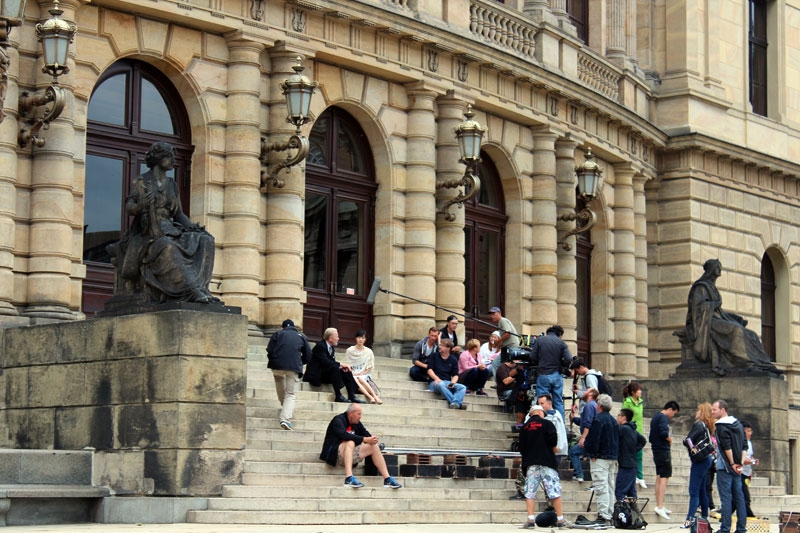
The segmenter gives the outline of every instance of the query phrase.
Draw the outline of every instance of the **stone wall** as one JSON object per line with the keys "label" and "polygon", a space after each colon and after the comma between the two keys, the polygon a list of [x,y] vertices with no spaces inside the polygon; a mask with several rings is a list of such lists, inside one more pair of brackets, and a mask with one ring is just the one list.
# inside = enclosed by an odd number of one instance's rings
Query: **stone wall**
{"label": "stone wall", "polygon": [[245,414],[247,317],[241,315],[177,310],[2,330],[1,352],[5,382],[5,428],[12,448],[39,449],[82,449],[88,447],[98,450],[95,483],[107,485],[119,493],[151,493],[165,495],[195,495],[219,493],[222,484],[239,480],[245,436]]}

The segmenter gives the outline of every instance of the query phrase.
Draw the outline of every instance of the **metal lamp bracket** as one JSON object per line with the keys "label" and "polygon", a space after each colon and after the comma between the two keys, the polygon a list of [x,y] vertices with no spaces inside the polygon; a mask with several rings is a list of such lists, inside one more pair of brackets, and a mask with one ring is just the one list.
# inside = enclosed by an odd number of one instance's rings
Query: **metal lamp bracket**
{"label": "metal lamp bracket", "polygon": [[299,127],[297,132],[289,138],[287,142],[269,144],[264,137],[261,140],[261,153],[259,159],[263,164],[268,163],[268,153],[275,151],[281,152],[289,150],[297,150],[296,153],[287,155],[286,159],[274,165],[261,173],[261,182],[262,188],[266,188],[268,182],[271,182],[273,187],[278,188],[283,188],[285,184],[284,180],[278,177],[279,172],[284,169],[288,170],[305,159],[309,150],[309,140],[304,136],[300,135]]}
{"label": "metal lamp bracket", "polygon": [[572,213],[568,213],[558,216],[558,220],[567,222],[571,221],[575,221],[576,223],[575,227],[567,232],[561,242],[562,249],[568,251],[572,249],[572,247],[567,241],[568,238],[574,235],[590,230],[595,224],[597,220],[596,214],[588,207],[587,207],[580,211]]}
{"label": "metal lamp bracket", "polygon": [[480,178],[473,173],[474,165],[468,165],[464,175],[461,179],[441,182],[437,184],[436,188],[455,188],[461,186],[470,191],[466,194],[462,191],[455,197],[447,201],[437,213],[437,215],[441,215],[446,220],[452,222],[457,216],[449,211],[450,207],[457,204],[459,208],[462,208],[464,203],[478,194],[480,190]]}
{"label": "metal lamp bracket", "polygon": [[[67,99],[65,90],[55,85],[50,85],[41,93],[31,94],[26,91],[21,93],[19,100],[20,115],[25,119],[18,135],[19,146],[24,149],[30,142],[38,147],[45,146],[45,140],[38,135],[42,129],[48,129],[51,122],[60,116],[66,104]],[[32,109],[52,103],[50,107],[45,108],[44,113],[38,117],[30,116]]]}

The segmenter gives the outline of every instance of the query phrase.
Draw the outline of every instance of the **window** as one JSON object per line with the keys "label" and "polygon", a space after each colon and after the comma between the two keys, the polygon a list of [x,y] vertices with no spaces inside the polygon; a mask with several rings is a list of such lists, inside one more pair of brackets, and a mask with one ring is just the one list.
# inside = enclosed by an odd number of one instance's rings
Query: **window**
{"label": "window", "polygon": [[767,116],[767,77],[768,73],[767,66],[768,58],[767,53],[768,49],[767,4],[766,0],[749,0],[749,96],[753,112],[763,116]]}
{"label": "window", "polygon": [[589,34],[588,13],[588,0],[567,0],[567,11],[570,20],[577,30],[577,35],[584,43],[588,43]]}
{"label": "window", "polygon": [[776,322],[775,301],[776,283],[774,267],[769,256],[765,253],[762,259],[761,268],[761,320],[762,324],[761,335],[761,340],[765,351],[769,356],[771,361],[776,362]]}
{"label": "window", "polygon": [[110,67],[99,79],[89,101],[85,180],[83,258],[88,270],[83,284],[82,309],[87,316],[93,316],[113,294],[114,271],[105,246],[119,240],[130,224],[124,205],[132,180],[146,170],[144,155],[151,144],[158,141],[168,142],[175,147],[176,161],[172,177],[178,182],[183,210],[189,215],[189,168],[192,150],[188,120],[182,101],[176,90],[160,71],[143,62],[122,59]]}

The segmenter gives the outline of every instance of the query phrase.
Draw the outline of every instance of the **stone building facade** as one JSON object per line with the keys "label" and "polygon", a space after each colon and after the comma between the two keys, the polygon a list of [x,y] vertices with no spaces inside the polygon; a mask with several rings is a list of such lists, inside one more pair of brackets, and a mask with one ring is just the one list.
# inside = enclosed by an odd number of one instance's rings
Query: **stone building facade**
{"label": "stone building facade", "polygon": [[[672,333],[684,325],[687,293],[707,258],[720,258],[725,270],[718,284],[727,308],[746,317],[753,329],[762,334],[762,301],[771,302],[772,352],[788,380],[791,443],[800,435],[800,303],[800,164],[800,0],[604,1],[530,0],[254,0],[60,1],[64,19],[78,24],[67,73],[58,79],[69,95],[66,111],[43,132],[44,147],[18,146],[18,131],[26,122],[18,107],[19,94],[47,87],[33,25],[46,18],[50,3],[29,1],[23,25],[10,34],[8,75],[0,147],[0,324],[14,326],[87,318],[112,288],[101,244],[118,237],[128,221],[121,211],[127,184],[140,170],[144,152],[132,143],[166,139],[185,151],[178,169],[185,210],[216,237],[217,253],[211,290],[228,305],[241,307],[254,338],[275,329],[288,316],[314,337],[327,325],[338,325],[347,341],[360,326],[368,330],[377,353],[398,357],[450,312],[419,301],[487,319],[489,306],[499,305],[521,332],[535,334],[558,322],[573,350],[616,379],[667,377],[680,362],[680,345]],[[280,88],[300,55],[308,77],[320,83],[311,108],[315,120],[301,128],[313,145],[307,161],[262,184],[262,173],[286,156],[263,148],[293,134]],[[452,220],[436,212],[460,190],[442,186],[464,174],[454,133],[469,104],[488,133],[484,137],[481,199],[451,208]],[[577,207],[575,170],[590,147],[604,173],[601,194],[589,204],[599,219],[588,236],[563,238],[573,224],[557,220]],[[769,45],[757,69],[752,62],[751,22],[757,20]],[[375,276],[394,294],[380,294],[373,307],[364,303]],[[466,320],[460,337],[487,333]],[[764,282],[771,279],[772,297],[764,299]]]}

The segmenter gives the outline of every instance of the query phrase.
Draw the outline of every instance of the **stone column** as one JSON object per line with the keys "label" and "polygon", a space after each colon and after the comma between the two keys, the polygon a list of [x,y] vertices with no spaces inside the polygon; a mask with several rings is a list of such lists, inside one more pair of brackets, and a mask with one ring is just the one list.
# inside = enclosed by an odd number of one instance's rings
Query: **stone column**
{"label": "stone column", "polygon": [[[434,105],[437,94],[419,82],[406,87],[411,101],[408,115],[406,199],[405,206],[405,223],[404,287],[397,291],[423,301],[434,303],[436,296],[436,205],[435,197],[436,169],[435,141],[437,128]],[[435,315],[433,307],[406,300],[400,300],[404,305],[406,339],[422,338]]]}
{"label": "stone column", "polygon": [[[570,237],[571,250],[564,250],[560,244],[557,247],[558,310],[557,317],[557,323],[565,329],[564,340],[568,343],[573,354],[577,354],[577,310],[575,242],[575,237]],[[575,173],[574,153],[578,143],[570,138],[561,138],[555,143],[556,155],[556,186],[557,194],[556,203],[558,216],[575,212],[577,179]],[[558,226],[558,235],[563,235],[572,227],[572,223],[560,222]]]}
{"label": "stone column", "polygon": [[4,106],[5,119],[0,114],[0,325],[6,321],[1,317],[18,316],[19,312],[12,303],[14,287],[13,275],[17,208],[16,196],[17,170],[17,140],[18,124],[16,118],[18,88],[17,84],[19,68],[18,39],[20,31],[18,27],[11,34],[6,53],[0,52],[9,62],[7,74],[8,78]]}
{"label": "stone column", "polygon": [[[452,205],[448,211],[456,216],[455,220],[449,221],[439,214],[436,219],[436,300],[437,304],[462,313],[465,305],[465,239],[464,232],[465,208]],[[438,123],[436,154],[437,208],[442,206],[444,202],[458,195],[463,188],[441,188],[443,182],[460,180],[464,173],[465,167],[459,162],[460,153],[454,130],[462,120],[465,107],[463,102],[450,93],[437,99]],[[449,313],[438,309],[437,318],[441,321],[445,320]],[[463,327],[460,327],[459,337],[463,338]]]}
{"label": "stone column", "polygon": [[628,0],[609,0],[606,14],[608,26],[606,56],[612,60],[617,60],[624,59],[626,48],[626,5]]}
{"label": "stone column", "polygon": [[[51,123],[49,129],[39,132],[46,142],[42,148],[26,147],[31,157],[30,168],[31,175],[29,250],[27,285],[27,307],[22,314],[35,319],[71,320],[77,318],[75,311],[70,309],[72,301],[72,281],[73,261],[80,262],[73,249],[73,244],[80,239],[74,239],[73,228],[82,233],[82,220],[74,220],[74,203],[75,175],[73,162],[75,139],[84,137],[85,132],[75,130],[72,114],[74,110],[72,73],[59,76],[59,86],[66,91],[68,101],[60,117]],[[78,0],[66,0],[58,5],[64,12],[61,19],[74,22]],[[50,76],[40,71],[41,62],[37,62],[35,85],[29,91],[42,90],[51,82]],[[50,0],[40,3],[40,13],[46,13],[51,6]],[[71,49],[69,63],[74,67],[74,45]]]}
{"label": "stone column", "polygon": [[533,128],[533,162],[531,203],[532,207],[531,228],[532,240],[531,247],[532,253],[530,270],[531,274],[532,290],[531,326],[534,333],[539,333],[558,321],[558,309],[557,305],[558,293],[557,264],[557,235],[556,226],[557,220],[556,199],[557,195],[556,176],[556,160],[555,143],[560,135],[545,127]]}
{"label": "stone column", "polygon": [[[266,241],[265,276],[266,280],[263,322],[269,328],[278,328],[284,319],[291,318],[298,326],[302,323],[304,294],[303,287],[304,220],[305,162],[288,170],[282,170],[280,176],[286,185],[282,188],[276,188],[269,184],[266,196]],[[286,121],[287,110],[280,86],[283,81],[294,73],[292,66],[296,65],[297,51],[289,50],[282,45],[269,50],[272,65],[270,89],[269,130],[274,134],[268,142],[286,142],[296,128]],[[304,75],[313,79],[313,70],[306,61]],[[275,162],[286,157],[286,153],[275,153]],[[304,126],[304,135],[308,135],[314,123]]]}
{"label": "stone column", "polygon": [[260,59],[264,46],[235,34],[228,39],[229,58],[227,63],[228,87],[225,139],[224,198],[223,208],[224,230],[218,243],[222,245],[221,262],[216,267],[222,278],[221,290],[222,299],[227,305],[240,307],[249,320],[251,334],[256,333],[255,324],[260,322],[261,316],[259,298],[261,257],[259,248],[264,239],[259,218],[262,206],[260,187]]}
{"label": "stone column", "polygon": [[647,278],[648,274],[647,251],[647,228],[645,186],[648,177],[638,173],[633,178],[634,231],[635,263],[636,305],[636,361],[635,376],[639,378],[648,376],[648,350],[649,342],[648,319],[648,293]]}
{"label": "stone column", "polygon": [[616,379],[637,378],[636,349],[636,337],[637,333],[636,318],[637,314],[636,285],[636,269],[634,223],[634,202],[633,179],[636,171],[628,164],[615,165],[614,250],[614,334],[614,374]]}
{"label": "stone column", "polygon": [[637,28],[637,4],[638,0],[627,0],[627,8],[626,19],[627,21],[625,26],[626,30],[626,54],[628,59],[631,63],[638,64]]}

